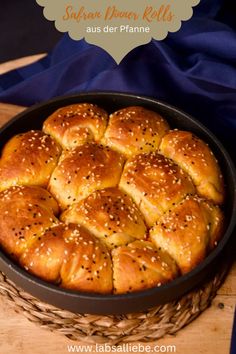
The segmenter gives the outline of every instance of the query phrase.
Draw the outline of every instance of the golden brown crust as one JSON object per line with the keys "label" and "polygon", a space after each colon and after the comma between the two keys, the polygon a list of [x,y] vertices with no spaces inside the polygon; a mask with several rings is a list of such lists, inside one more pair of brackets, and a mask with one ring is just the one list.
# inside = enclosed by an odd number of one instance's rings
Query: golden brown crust
{"label": "golden brown crust", "polygon": [[63,148],[74,148],[87,142],[92,140],[99,141],[104,134],[107,124],[108,118],[108,114],[104,110],[93,104],[87,103],[82,103],[80,104],[75,104],[64,107],[59,109],[50,116],[47,119],[44,123],[43,128],[44,132],[52,136],[61,144]]}
{"label": "golden brown crust", "polygon": [[80,226],[71,224],[67,225],[61,224],[48,230],[41,236],[40,240],[36,240],[32,246],[24,251],[20,259],[21,265],[31,273],[38,276],[44,280],[59,283],[62,287],[81,291],[107,294],[112,292],[112,268],[110,255],[105,245]]}
{"label": "golden brown crust", "polygon": [[59,162],[51,177],[49,184],[49,190],[59,202],[60,206],[64,208],[87,197],[91,193],[97,190],[116,186],[119,182],[120,177],[124,161],[121,155],[107,147],[93,143],[88,143],[75,149],[65,152]]}
{"label": "golden brown crust", "polygon": [[219,242],[224,230],[224,216],[219,206],[224,200],[224,187],[220,169],[212,152],[206,144],[189,132],[175,130],[170,132],[168,123],[158,114],[141,107],[128,107],[109,115],[96,105],[87,103],[71,105],[57,110],[45,121],[43,131],[32,131],[13,137],[4,147],[0,161],[0,247],[29,272],[47,281],[69,289],[86,292],[107,294],[111,293],[120,294],[147,289],[164,284],[189,271],[198,265]]}
{"label": "golden brown crust", "polygon": [[26,270],[35,275],[46,281],[47,281],[59,284],[61,282],[60,271],[63,263],[67,253],[70,248],[65,241],[63,236],[64,230],[63,226],[58,224],[58,225],[48,229],[42,234],[37,238],[34,241],[30,246],[25,248],[20,257],[19,262]]}
{"label": "golden brown crust", "polygon": [[126,246],[122,246],[112,250],[113,269],[114,291],[116,294],[120,294],[130,292],[139,291],[164,284],[174,279],[178,274],[178,269],[173,259],[166,253],[156,248],[151,242],[143,241],[136,241]]}
{"label": "golden brown crust", "polygon": [[207,252],[212,251],[218,244],[222,236],[225,229],[225,220],[224,215],[222,211],[219,206],[213,205],[209,202],[203,200],[204,206],[207,211],[208,209],[208,216],[209,214],[211,219],[209,222],[209,228],[210,226],[209,235],[209,239]]}
{"label": "golden brown crust", "polygon": [[2,156],[0,160],[0,191],[15,185],[36,185],[46,187],[52,172],[56,166],[61,152],[61,149],[54,139],[40,131],[31,131],[14,136],[5,146],[2,152]]}
{"label": "golden brown crust", "polygon": [[100,293],[111,293],[113,288],[112,275],[112,267],[110,253],[109,253],[105,244],[88,233],[88,231],[84,231],[83,233],[80,232],[80,237],[78,244],[74,243],[74,250],[68,260],[68,262],[63,265],[61,272],[62,281],[61,286],[72,289],[79,289],[84,291]]}
{"label": "golden brown crust", "polygon": [[181,270],[182,274],[188,272],[198,265],[206,256],[209,247],[212,248],[212,244],[216,242],[222,230],[223,222],[223,215],[219,208],[202,199],[197,196],[187,196],[185,200],[180,203],[175,207],[160,218],[156,224],[150,231],[150,238],[157,246],[166,251],[173,257]]}
{"label": "golden brown crust", "polygon": [[172,162],[172,161],[157,153],[150,153],[148,154],[140,154],[128,160],[124,168],[119,187],[132,197],[145,217],[147,224],[150,226],[166,211],[173,207],[176,203],[180,202],[187,194],[195,193],[194,187],[190,178],[180,167]]}
{"label": "golden brown crust", "polygon": [[164,136],[160,145],[160,153],[172,159],[190,175],[196,186],[199,195],[211,200],[218,204],[222,204],[224,200],[224,187],[223,178],[217,161],[207,144],[190,132],[184,131],[174,130]]}
{"label": "golden brown crust", "polygon": [[168,123],[157,113],[138,106],[128,107],[120,110],[110,115],[109,123],[102,142],[107,145],[123,154],[127,157],[140,153],[145,153],[157,150],[159,146],[162,137],[166,134],[169,129]]}
{"label": "golden brown crust", "polygon": [[27,247],[28,249],[34,241],[43,234],[46,229],[54,225],[59,223],[58,219],[53,215],[57,215],[59,211],[57,203],[46,190],[38,187],[28,187],[19,186],[15,187],[12,187],[0,193],[0,243],[4,250],[14,258],[18,258]]}
{"label": "golden brown crust", "polygon": [[145,239],[147,230],[141,214],[139,210],[131,198],[117,188],[109,188],[100,191],[96,191],[78,203],[73,204],[62,214],[61,219],[67,223],[76,223],[82,225],[97,237],[102,238],[105,243],[110,247],[129,243],[136,239]]}

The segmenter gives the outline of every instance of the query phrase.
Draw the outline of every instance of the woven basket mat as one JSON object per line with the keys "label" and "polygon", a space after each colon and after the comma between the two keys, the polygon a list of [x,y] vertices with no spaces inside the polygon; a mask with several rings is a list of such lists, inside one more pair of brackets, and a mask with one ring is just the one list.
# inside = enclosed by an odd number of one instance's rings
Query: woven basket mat
{"label": "woven basket mat", "polygon": [[229,269],[229,264],[224,264],[217,270],[217,274],[198,288],[185,295],[180,299],[151,309],[144,312],[122,315],[111,315],[107,316],[84,314],[75,314],[66,310],[62,310],[46,303],[42,302],[19,288],[2,273],[0,271],[0,294],[12,304],[15,311],[23,314],[32,322],[54,332],[60,333],[73,340],[77,340],[92,344],[99,343],[117,344],[128,343],[136,341],[145,342],[152,342],[168,334],[174,334],[192,321],[203,311],[209,306],[217,291],[223,282],[226,275]]}

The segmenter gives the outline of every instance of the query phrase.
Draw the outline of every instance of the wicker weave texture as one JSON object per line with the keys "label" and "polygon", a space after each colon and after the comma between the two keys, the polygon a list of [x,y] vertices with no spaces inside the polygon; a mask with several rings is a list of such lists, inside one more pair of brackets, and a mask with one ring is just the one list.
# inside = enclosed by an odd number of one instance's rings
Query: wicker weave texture
{"label": "wicker weave texture", "polygon": [[112,345],[139,341],[142,342],[152,342],[168,334],[174,334],[182,328],[191,322],[203,311],[209,306],[217,291],[221,285],[229,268],[228,265],[224,265],[213,278],[209,280],[199,288],[187,294],[177,301],[158,306],[147,311],[143,312],[124,315],[113,315],[107,316],[84,314],[76,314],[55,307],[39,300],[19,288],[2,273],[0,271],[0,293],[5,299],[11,303],[16,311],[23,314],[32,322],[46,329],[60,333],[73,340],[78,340],[93,344],[98,343],[102,344],[107,343]]}

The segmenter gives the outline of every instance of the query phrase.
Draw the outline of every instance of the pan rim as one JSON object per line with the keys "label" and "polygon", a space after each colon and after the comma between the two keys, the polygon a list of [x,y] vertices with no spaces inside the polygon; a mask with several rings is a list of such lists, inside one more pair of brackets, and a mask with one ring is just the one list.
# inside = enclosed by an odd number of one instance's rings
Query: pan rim
{"label": "pan rim", "polygon": [[70,298],[75,298],[87,300],[91,300],[95,299],[102,302],[107,301],[116,301],[128,299],[136,299],[161,293],[164,290],[171,290],[187,281],[201,272],[220,255],[228,243],[234,231],[236,223],[236,217],[234,220],[233,215],[236,215],[236,172],[234,164],[228,152],[218,138],[203,124],[193,117],[180,109],[165,102],[145,95],[138,95],[113,91],[94,91],[90,92],[76,93],[71,95],[59,96],[35,105],[18,114],[0,128],[0,137],[4,132],[5,130],[25,116],[44,107],[66,100],[72,100],[78,97],[88,97],[93,96],[108,97],[106,96],[114,97],[114,96],[131,98],[148,102],[167,108],[179,115],[192,122],[205,133],[209,136],[211,141],[221,150],[221,153],[231,172],[231,177],[234,184],[234,192],[233,203],[231,213],[232,214],[227,227],[217,247],[198,265],[191,271],[184,275],[182,275],[168,283],[158,287],[126,294],[110,294],[104,295],[96,293],[88,293],[61,288],[56,285],[47,282],[27,272],[13,261],[0,249],[0,260],[5,266],[10,268],[20,277],[34,285],[41,286],[43,289],[51,291],[56,294],[67,296]]}

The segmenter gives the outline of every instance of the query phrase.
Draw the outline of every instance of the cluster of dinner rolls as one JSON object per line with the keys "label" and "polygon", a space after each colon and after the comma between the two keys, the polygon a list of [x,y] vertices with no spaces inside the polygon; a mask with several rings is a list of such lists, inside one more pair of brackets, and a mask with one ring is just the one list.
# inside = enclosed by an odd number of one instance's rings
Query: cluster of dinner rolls
{"label": "cluster of dinner rolls", "polygon": [[207,144],[189,131],[171,130],[167,121],[159,114],[142,107],[126,107],[110,115],[103,109],[91,103],[79,103],[59,109],[45,120],[42,131],[30,131],[14,136],[3,148],[0,161],[0,247],[30,273],[62,287],[79,291],[106,294],[122,294],[160,286],[195,268],[218,243],[223,233],[224,217],[221,209],[225,199],[223,178],[217,160]]}

